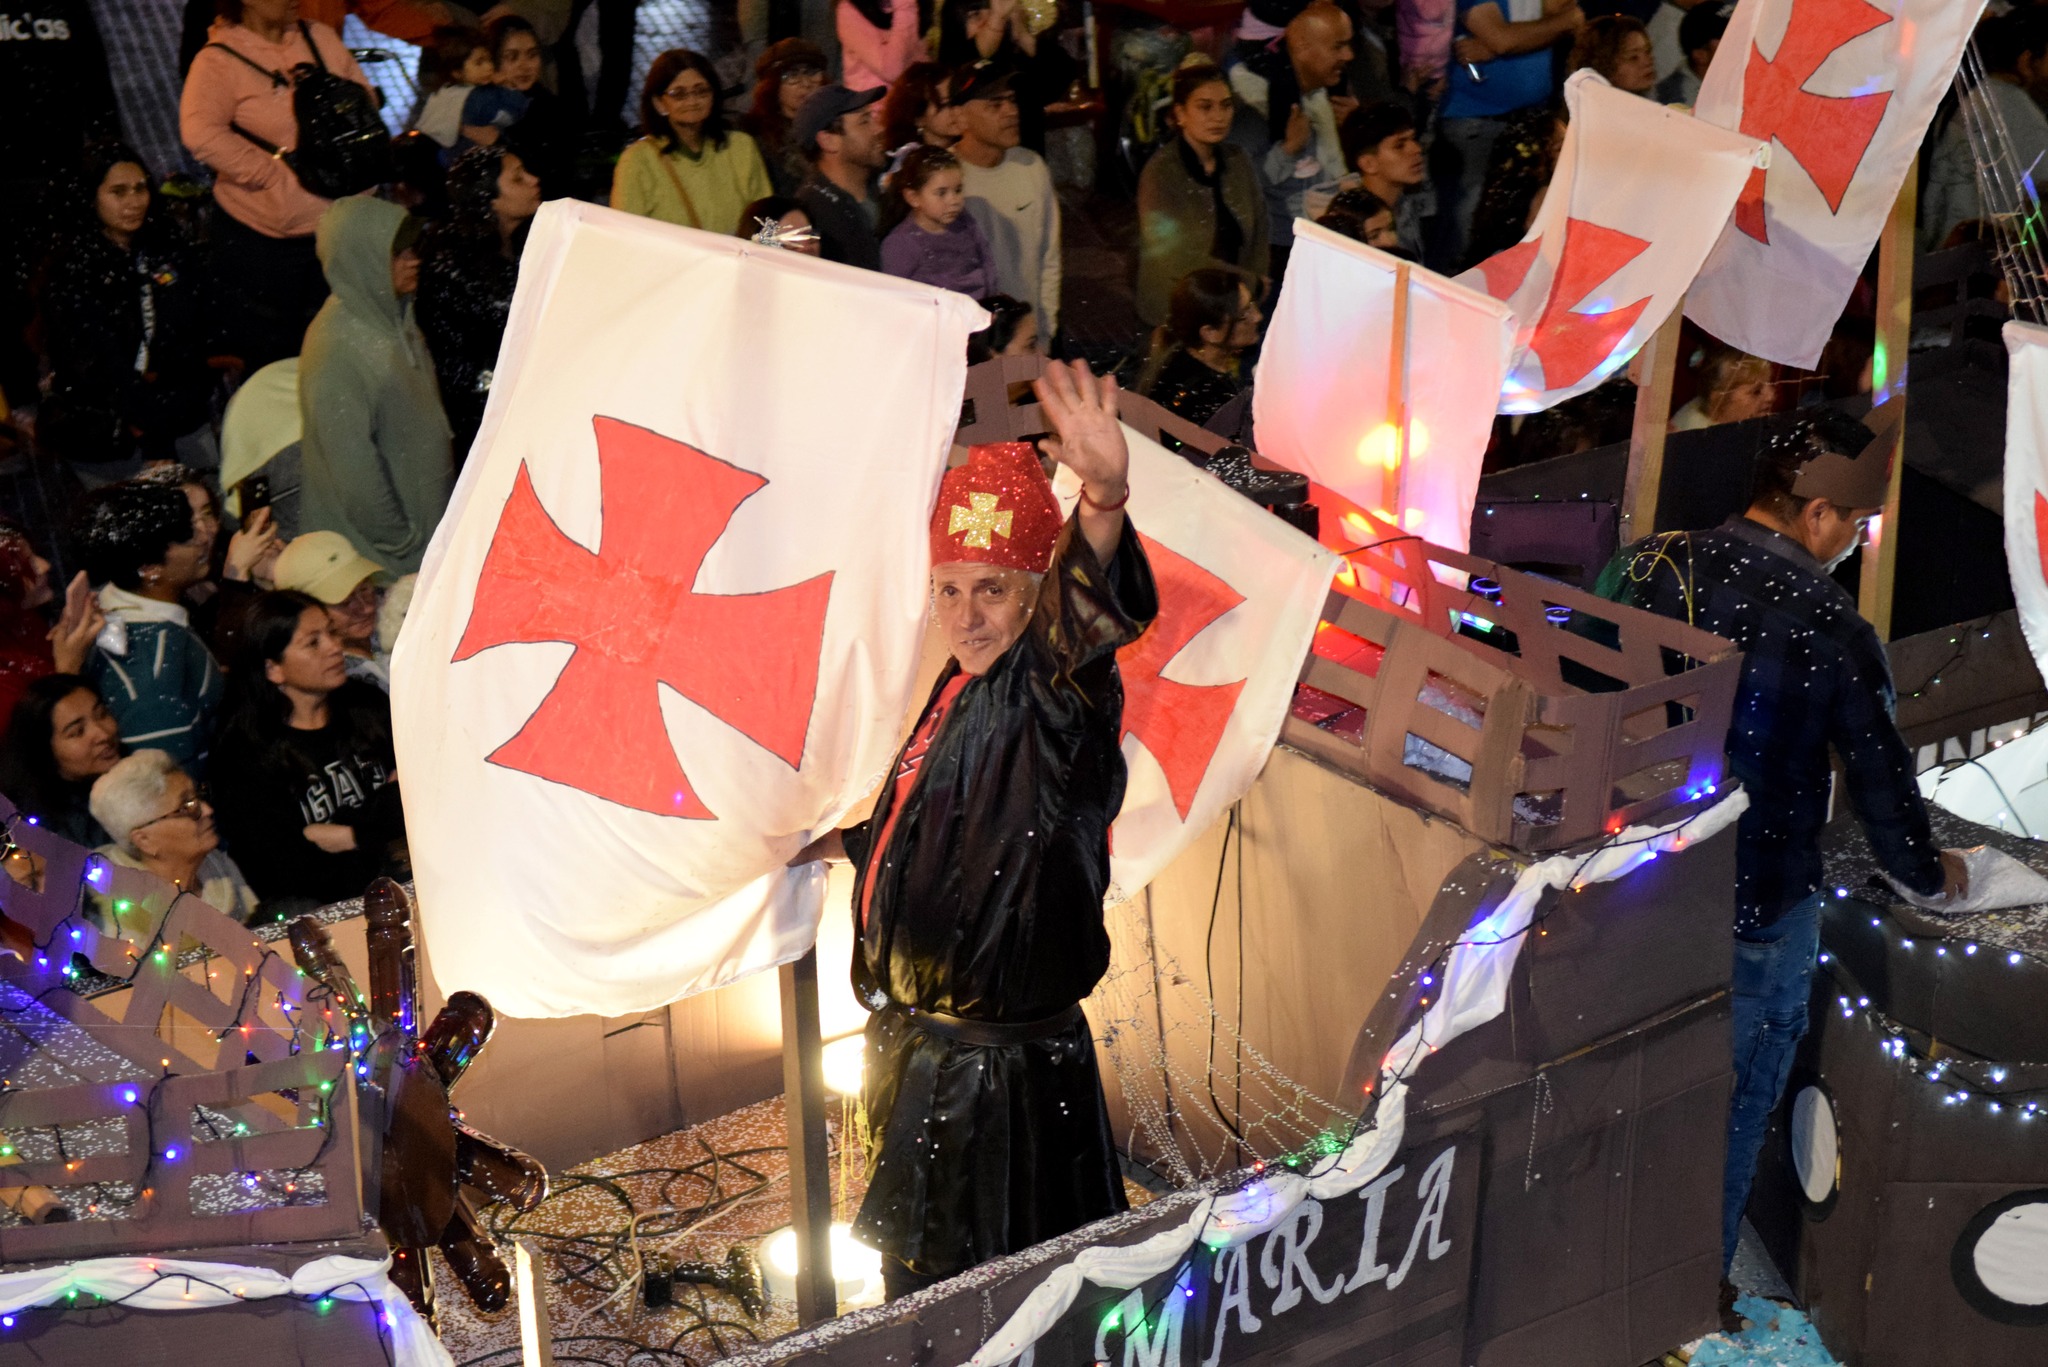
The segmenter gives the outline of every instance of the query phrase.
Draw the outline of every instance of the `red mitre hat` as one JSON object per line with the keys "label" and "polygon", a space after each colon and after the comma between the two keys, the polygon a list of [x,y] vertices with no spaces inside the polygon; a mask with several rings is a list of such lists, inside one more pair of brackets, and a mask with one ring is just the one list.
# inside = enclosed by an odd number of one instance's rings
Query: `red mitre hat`
{"label": "red mitre hat", "polygon": [[933,565],[968,561],[1043,574],[1049,566],[1062,518],[1035,449],[1030,443],[998,443],[970,447],[967,463],[945,473],[930,525],[930,552]]}

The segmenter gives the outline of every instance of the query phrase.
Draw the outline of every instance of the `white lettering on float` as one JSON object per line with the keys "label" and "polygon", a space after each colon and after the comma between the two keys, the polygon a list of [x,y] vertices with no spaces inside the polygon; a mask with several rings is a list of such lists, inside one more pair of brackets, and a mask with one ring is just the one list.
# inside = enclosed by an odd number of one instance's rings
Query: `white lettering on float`
{"label": "white lettering on float", "polygon": [[[1210,1278],[1223,1287],[1216,1299],[1211,1350],[1201,1367],[1219,1367],[1233,1309],[1239,1335],[1256,1335],[1274,1318],[1301,1305],[1304,1291],[1320,1305],[1383,1280],[1388,1290],[1399,1288],[1416,1268],[1419,1254],[1432,1263],[1449,1253],[1454,1245],[1443,1234],[1455,1161],[1455,1148],[1445,1148],[1424,1171],[1415,1191],[1423,1206],[1409,1235],[1400,1264],[1391,1270],[1378,1256],[1387,1194],[1405,1173],[1405,1167],[1389,1170],[1357,1193],[1364,1203],[1362,1239],[1357,1268],[1347,1281],[1339,1271],[1325,1284],[1310,1264],[1310,1250],[1322,1229],[1325,1214],[1321,1202],[1308,1198],[1267,1234],[1258,1259],[1260,1281],[1275,1293],[1263,1320],[1252,1305],[1251,1244],[1216,1250]],[[1093,1362],[1111,1367],[1182,1367],[1183,1320],[1191,1267],[1183,1263],[1173,1287],[1149,1319],[1143,1287],[1132,1290],[1105,1319],[1095,1338]],[[1112,1342],[1122,1340],[1121,1358],[1112,1351]]]}

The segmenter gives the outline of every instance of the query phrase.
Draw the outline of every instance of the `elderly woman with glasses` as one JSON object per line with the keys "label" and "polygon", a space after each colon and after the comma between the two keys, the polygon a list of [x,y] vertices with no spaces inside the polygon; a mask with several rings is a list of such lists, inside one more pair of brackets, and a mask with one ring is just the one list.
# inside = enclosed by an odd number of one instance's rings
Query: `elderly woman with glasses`
{"label": "elderly woman with glasses", "polygon": [[114,862],[153,873],[184,892],[191,893],[245,925],[259,921],[258,901],[233,859],[220,850],[213,810],[202,790],[165,751],[145,749],[117,762],[94,782],[89,799],[92,814],[112,839],[99,851]]}

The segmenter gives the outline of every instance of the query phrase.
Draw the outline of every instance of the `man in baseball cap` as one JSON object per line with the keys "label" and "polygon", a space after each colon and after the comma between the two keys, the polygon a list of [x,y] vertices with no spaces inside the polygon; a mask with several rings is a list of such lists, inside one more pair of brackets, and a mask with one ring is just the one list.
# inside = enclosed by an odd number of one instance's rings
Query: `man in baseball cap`
{"label": "man in baseball cap", "polygon": [[278,556],[273,574],[276,588],[306,593],[327,606],[334,629],[343,642],[350,677],[365,679],[388,691],[388,675],[374,657],[374,636],[382,593],[375,580],[382,568],[358,552],[346,536],[333,531],[317,530],[304,533],[289,543]]}
{"label": "man in baseball cap", "polygon": [[829,84],[812,93],[797,112],[791,131],[791,138],[813,168],[796,193],[819,237],[824,259],[880,271],[879,205],[874,192],[874,178],[886,160],[878,103],[886,92],[881,86],[857,92]]}
{"label": "man in baseball cap", "polygon": [[[1937,847],[1914,774],[1913,754],[1894,725],[1893,687],[1884,647],[1831,572],[1862,542],[1868,523],[1883,510],[1898,446],[1901,403],[1880,404],[1864,422],[1830,409],[1779,427],[1757,454],[1748,508],[1716,530],[1660,533],[1623,549],[1602,575],[1596,591],[1603,596],[1692,624],[1736,643],[1744,654],[1727,748],[1729,771],[1749,795],[1737,827],[1732,1003],[1734,1086],[1730,1101],[1723,1206],[1724,1269],[1732,1257],[1768,1120],[1783,1090],[1808,1021],[1807,1006],[1819,947],[1820,911],[1829,898],[1819,841],[1836,791],[1846,795],[1868,837],[1874,862],[1924,904],[1950,904],[1967,893],[1968,874],[1960,855]],[[1846,783],[1833,783],[1830,749],[1845,767]]]}

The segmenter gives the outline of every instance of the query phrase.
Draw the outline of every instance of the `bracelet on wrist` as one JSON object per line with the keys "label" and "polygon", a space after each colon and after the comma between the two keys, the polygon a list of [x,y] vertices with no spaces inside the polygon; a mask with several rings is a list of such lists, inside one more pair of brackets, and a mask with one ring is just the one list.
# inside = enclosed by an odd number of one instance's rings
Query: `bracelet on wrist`
{"label": "bracelet on wrist", "polygon": [[1127,481],[1121,498],[1111,503],[1100,502],[1090,496],[1084,483],[1081,488],[1080,501],[1089,507],[1101,512],[1114,512],[1123,509],[1129,501],[1131,494],[1130,486]]}

